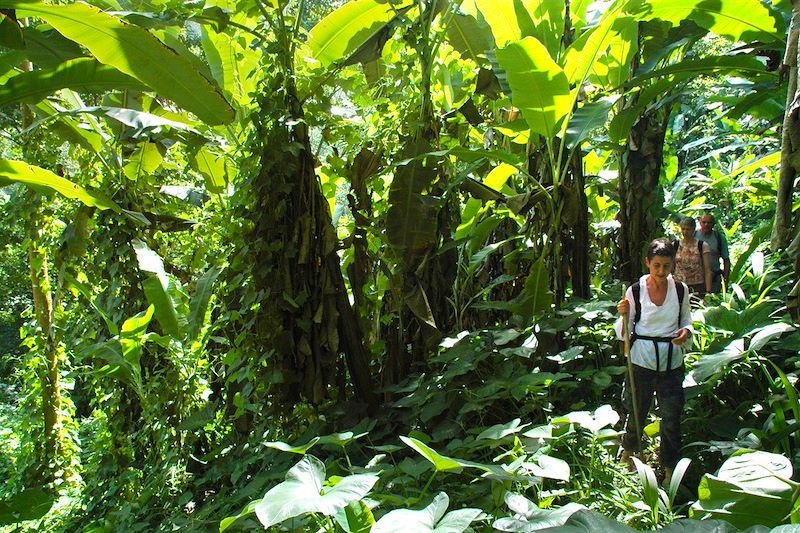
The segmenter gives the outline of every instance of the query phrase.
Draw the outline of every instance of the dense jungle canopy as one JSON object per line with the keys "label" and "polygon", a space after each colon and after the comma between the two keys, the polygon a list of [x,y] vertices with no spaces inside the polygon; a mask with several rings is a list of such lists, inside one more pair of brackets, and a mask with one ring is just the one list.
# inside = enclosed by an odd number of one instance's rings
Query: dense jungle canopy
{"label": "dense jungle canopy", "polygon": [[[798,44],[800,40],[800,2],[787,0],[98,0],[83,2],[0,1],[0,530],[71,532],[205,531],[446,532],[477,531],[800,531],[800,401],[797,396],[800,272]],[[658,418],[645,421],[649,447],[633,473],[618,463],[625,359],[612,327],[624,286],[640,278],[646,246],[654,237],[676,236],[679,217],[713,214],[731,249],[731,273],[721,293],[709,295],[693,309],[695,334],[686,361],[682,459],[669,483],[659,487]]]}

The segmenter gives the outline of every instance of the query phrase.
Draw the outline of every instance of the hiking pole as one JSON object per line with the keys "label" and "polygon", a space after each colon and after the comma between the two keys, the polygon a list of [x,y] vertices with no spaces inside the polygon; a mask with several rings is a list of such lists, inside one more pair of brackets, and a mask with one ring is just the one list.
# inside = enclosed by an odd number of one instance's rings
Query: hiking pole
{"label": "hiking pole", "polygon": [[[624,356],[627,363],[628,375],[631,398],[632,412],[637,440],[637,450],[641,445],[641,438],[640,423],[638,413],[637,399],[633,368],[630,356],[629,313],[622,315],[622,332]],[[625,299],[627,292],[627,286],[623,283],[623,299]],[[628,305],[634,305],[630,301]]]}

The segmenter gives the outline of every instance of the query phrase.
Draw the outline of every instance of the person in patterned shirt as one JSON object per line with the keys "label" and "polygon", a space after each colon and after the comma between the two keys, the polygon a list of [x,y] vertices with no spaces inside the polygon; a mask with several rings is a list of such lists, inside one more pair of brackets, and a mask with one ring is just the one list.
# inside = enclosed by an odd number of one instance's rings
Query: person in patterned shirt
{"label": "person in patterned shirt", "polygon": [[681,239],[674,244],[676,249],[675,266],[673,274],[676,279],[684,282],[695,297],[701,299],[712,290],[712,276],[710,252],[710,247],[707,242],[701,241],[695,237],[696,223],[693,217],[684,217],[680,222]]}

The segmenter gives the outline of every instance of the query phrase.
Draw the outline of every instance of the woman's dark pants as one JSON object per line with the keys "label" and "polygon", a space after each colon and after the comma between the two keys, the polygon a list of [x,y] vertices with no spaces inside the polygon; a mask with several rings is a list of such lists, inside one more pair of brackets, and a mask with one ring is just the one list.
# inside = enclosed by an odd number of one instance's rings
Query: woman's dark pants
{"label": "woman's dark pants", "polygon": [[673,469],[678,462],[681,445],[680,422],[684,401],[684,392],[682,386],[684,371],[683,365],[670,371],[660,372],[633,365],[634,383],[639,423],[638,434],[631,404],[629,377],[626,378],[623,393],[623,405],[628,413],[622,444],[624,450],[635,452],[641,451],[642,429],[646,424],[654,392],[657,398],[661,420],[660,427],[660,462],[663,467]]}

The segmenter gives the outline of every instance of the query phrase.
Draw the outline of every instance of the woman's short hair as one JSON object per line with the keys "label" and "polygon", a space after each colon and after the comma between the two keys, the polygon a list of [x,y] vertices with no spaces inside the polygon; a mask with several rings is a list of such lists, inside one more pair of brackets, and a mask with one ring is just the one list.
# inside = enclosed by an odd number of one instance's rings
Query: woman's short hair
{"label": "woman's short hair", "polygon": [[686,226],[690,226],[693,228],[697,227],[696,226],[696,221],[693,217],[687,216],[685,216],[681,218],[679,222],[679,226],[683,227]]}
{"label": "woman's short hair", "polygon": [[663,238],[659,238],[652,241],[649,246],[647,252],[647,256],[648,261],[653,259],[653,257],[658,256],[667,257],[671,259],[675,259],[676,250],[671,242]]}

